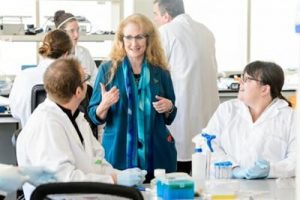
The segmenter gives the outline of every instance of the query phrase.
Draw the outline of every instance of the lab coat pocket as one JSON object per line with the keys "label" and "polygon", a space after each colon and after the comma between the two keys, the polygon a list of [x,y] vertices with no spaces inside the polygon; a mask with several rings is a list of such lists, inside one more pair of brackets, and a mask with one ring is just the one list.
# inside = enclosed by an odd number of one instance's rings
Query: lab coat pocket
{"label": "lab coat pocket", "polygon": [[272,161],[278,161],[284,159],[286,156],[287,146],[288,146],[286,141],[282,138],[277,136],[273,134],[271,135],[266,136],[265,141],[264,149],[263,153],[263,157],[267,160]]}

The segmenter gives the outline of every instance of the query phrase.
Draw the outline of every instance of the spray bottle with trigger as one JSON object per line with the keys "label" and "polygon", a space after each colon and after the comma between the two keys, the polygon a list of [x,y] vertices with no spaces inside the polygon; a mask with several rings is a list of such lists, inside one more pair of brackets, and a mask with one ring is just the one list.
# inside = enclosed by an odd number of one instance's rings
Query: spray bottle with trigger
{"label": "spray bottle with trigger", "polygon": [[206,151],[206,179],[209,179],[210,178],[211,162],[211,153],[214,152],[212,146],[212,140],[216,138],[216,136],[211,134],[205,133],[200,134],[206,139],[206,143],[209,150]]}

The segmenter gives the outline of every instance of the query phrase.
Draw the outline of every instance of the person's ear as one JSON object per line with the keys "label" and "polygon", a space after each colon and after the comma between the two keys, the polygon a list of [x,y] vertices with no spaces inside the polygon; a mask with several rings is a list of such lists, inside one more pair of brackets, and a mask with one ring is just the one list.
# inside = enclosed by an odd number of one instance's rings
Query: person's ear
{"label": "person's ear", "polygon": [[77,97],[81,95],[82,91],[83,92],[81,87],[79,85],[76,89],[75,94]]}
{"label": "person's ear", "polygon": [[271,86],[269,85],[264,85],[261,87],[262,93],[262,95],[265,96],[271,95]]}
{"label": "person's ear", "polygon": [[67,58],[69,54],[68,50],[63,56],[63,58]]}
{"label": "person's ear", "polygon": [[173,18],[169,15],[170,14],[166,12],[163,16],[164,22],[167,23],[171,21],[172,21]]}

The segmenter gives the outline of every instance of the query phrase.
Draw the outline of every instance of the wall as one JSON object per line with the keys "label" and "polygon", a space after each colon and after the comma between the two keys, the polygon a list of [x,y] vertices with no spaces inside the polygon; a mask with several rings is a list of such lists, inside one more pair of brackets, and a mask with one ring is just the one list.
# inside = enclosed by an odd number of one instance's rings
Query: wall
{"label": "wall", "polygon": [[145,15],[151,19],[153,19],[153,14],[152,10],[153,4],[153,0],[124,0],[124,15],[125,17],[133,13],[141,13]]}

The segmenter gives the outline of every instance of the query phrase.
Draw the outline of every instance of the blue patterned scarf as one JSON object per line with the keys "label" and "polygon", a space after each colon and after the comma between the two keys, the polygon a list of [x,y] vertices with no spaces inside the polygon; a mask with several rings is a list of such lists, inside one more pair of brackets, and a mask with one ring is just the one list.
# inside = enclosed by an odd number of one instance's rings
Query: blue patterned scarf
{"label": "blue patterned scarf", "polygon": [[142,63],[141,76],[138,85],[136,85],[134,78],[133,72],[129,61],[127,57],[125,57],[122,66],[125,83],[126,92],[128,100],[127,119],[127,130],[126,153],[126,160],[128,168],[139,167],[143,169],[147,169],[147,162],[146,158],[148,154],[148,146],[150,127],[151,103],[150,80],[150,73],[148,63],[145,58]]}

